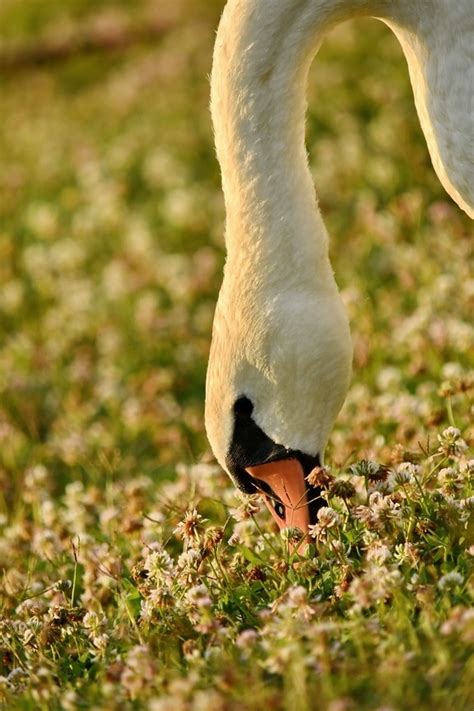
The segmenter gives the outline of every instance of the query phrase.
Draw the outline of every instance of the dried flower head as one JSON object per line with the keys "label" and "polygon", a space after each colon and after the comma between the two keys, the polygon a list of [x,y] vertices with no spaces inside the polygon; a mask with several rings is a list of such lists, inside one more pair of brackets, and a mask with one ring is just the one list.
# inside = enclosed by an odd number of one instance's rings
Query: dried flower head
{"label": "dried flower head", "polygon": [[265,581],[267,577],[265,571],[261,567],[257,566],[252,566],[248,571],[246,577],[250,581]]}
{"label": "dried flower head", "polygon": [[331,486],[329,490],[329,497],[339,497],[345,500],[353,498],[356,494],[356,490],[353,484],[349,481],[343,479],[339,479],[334,482]]}
{"label": "dried flower head", "polygon": [[320,487],[327,488],[331,485],[334,480],[334,478],[325,467],[317,466],[306,476],[306,480],[310,486],[315,487]]}

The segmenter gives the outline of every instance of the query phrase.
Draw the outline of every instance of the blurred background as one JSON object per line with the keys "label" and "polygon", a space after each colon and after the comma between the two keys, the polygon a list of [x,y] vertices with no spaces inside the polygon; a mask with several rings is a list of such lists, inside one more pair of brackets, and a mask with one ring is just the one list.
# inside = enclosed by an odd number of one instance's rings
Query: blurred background
{"label": "blurred background", "polygon": [[[57,494],[73,479],[102,486],[104,481],[146,475],[160,481],[174,476],[177,462],[192,463],[211,458],[203,427],[204,383],[213,312],[224,260],[223,205],[208,108],[212,44],[223,2],[215,0],[144,0],[107,2],[87,0],[3,0],[0,10],[0,468],[4,513],[20,500],[24,471],[41,463],[51,472]],[[443,191],[433,171],[417,119],[403,54],[394,37],[381,23],[369,20],[342,25],[330,35],[312,68],[309,92],[308,152],[330,237],[334,269],[350,314],[355,346],[354,384],[331,441],[329,459],[341,467],[353,457],[374,456],[388,462],[448,420],[442,390],[443,381],[467,374],[471,344],[468,220]],[[462,421],[468,414],[461,406],[456,415]]]}

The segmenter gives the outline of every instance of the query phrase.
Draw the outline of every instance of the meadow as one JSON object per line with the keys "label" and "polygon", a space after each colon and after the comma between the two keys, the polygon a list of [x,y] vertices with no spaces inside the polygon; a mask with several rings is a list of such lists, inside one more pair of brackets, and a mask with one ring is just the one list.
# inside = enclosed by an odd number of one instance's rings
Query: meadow
{"label": "meadow", "polygon": [[257,497],[240,496],[210,455],[203,424],[204,384],[213,313],[224,261],[224,211],[208,109],[212,45],[222,0],[141,0],[126,2],[3,0],[0,15],[0,701],[8,710],[145,709],[152,711],[349,711],[466,710],[474,707],[474,628],[472,563],[474,554],[472,429],[473,333],[472,224],[444,192],[434,173],[416,115],[405,60],[394,36],[379,22],[366,20],[340,26],[329,36],[310,73],[307,149],[329,234],[333,266],[350,318],[354,344],[354,382],[330,440],[325,469],[317,472],[328,502],[304,554],[290,553],[295,530],[281,536]]}

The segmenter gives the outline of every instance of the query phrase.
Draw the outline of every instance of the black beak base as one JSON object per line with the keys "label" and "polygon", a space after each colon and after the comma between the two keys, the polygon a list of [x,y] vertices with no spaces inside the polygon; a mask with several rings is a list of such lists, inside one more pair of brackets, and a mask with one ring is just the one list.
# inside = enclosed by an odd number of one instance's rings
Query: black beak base
{"label": "black beak base", "polygon": [[[247,397],[241,397],[234,403],[234,427],[232,440],[226,459],[226,464],[239,489],[248,494],[254,494],[263,490],[272,498],[276,497],[266,482],[252,478],[245,468],[285,459],[298,459],[303,469],[305,477],[316,467],[321,465],[319,455],[311,456],[297,450],[289,449],[272,441],[254,421],[252,417],[253,405]],[[321,488],[313,487],[306,482],[310,524],[314,524],[317,520],[317,513],[326,503],[321,497]]]}

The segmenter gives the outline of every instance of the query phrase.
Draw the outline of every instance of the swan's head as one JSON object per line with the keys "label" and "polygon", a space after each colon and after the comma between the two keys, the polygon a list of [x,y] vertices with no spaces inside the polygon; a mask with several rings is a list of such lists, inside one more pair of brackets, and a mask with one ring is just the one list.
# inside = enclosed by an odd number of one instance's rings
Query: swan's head
{"label": "swan's head", "polygon": [[236,292],[235,287],[222,287],[216,311],[206,389],[206,431],[215,456],[239,488],[248,493],[261,492],[269,509],[280,527],[296,526],[304,530],[315,521],[317,510],[323,503],[317,490],[312,490],[305,479],[313,468],[322,463],[325,446],[334,421],[346,395],[351,372],[352,348],[346,315],[331,275],[330,284],[318,290],[299,288],[263,296],[254,290]]}

